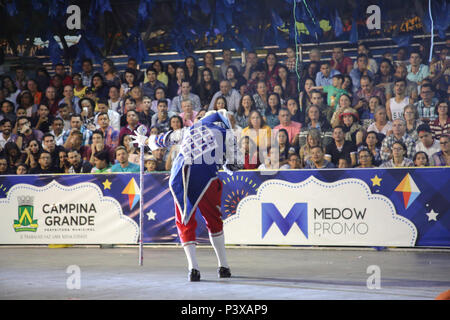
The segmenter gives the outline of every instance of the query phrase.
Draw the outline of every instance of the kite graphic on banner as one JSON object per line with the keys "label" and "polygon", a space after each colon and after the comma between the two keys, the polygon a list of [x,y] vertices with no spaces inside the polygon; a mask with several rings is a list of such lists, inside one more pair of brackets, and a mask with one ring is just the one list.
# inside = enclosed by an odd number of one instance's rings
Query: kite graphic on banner
{"label": "kite graphic on banner", "polygon": [[420,194],[421,192],[412,178],[409,173],[408,173],[396,188],[395,191],[397,192],[401,192],[403,196],[403,198],[405,209],[408,209],[410,206]]}
{"label": "kite graphic on banner", "polygon": [[130,210],[134,210],[133,209],[138,202],[139,204],[140,196],[140,190],[134,178],[132,178],[122,192],[122,194],[124,194],[128,195],[129,204]]}

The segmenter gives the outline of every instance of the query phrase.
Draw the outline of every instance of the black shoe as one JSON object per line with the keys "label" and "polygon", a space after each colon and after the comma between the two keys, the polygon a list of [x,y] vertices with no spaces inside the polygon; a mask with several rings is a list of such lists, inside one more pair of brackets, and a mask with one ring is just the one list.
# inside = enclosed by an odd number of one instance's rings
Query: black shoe
{"label": "black shoe", "polygon": [[189,272],[188,276],[188,280],[192,282],[195,282],[200,281],[200,271],[196,269],[191,269]]}
{"label": "black shoe", "polygon": [[218,270],[218,277],[221,278],[230,278],[231,276],[230,268],[222,267],[221,266]]}

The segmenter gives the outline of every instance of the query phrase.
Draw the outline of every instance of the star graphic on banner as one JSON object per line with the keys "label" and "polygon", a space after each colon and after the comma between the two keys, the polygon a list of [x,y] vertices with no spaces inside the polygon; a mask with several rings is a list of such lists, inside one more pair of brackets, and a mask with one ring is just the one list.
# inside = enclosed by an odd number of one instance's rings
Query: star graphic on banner
{"label": "star graphic on banner", "polygon": [[437,221],[437,215],[439,215],[439,213],[434,212],[433,208],[429,213],[426,213],[426,214],[428,217],[428,221],[435,220],[433,221]]}
{"label": "star graphic on banner", "polygon": [[149,222],[151,220],[156,220],[156,212],[155,212],[152,210],[151,210],[147,213],[146,214],[148,217]]}
{"label": "star graphic on banner", "polygon": [[369,180],[373,181],[372,182],[372,186],[381,186],[380,183],[382,180],[383,179],[379,178],[376,174],[375,177]]}
{"label": "star graphic on banner", "polygon": [[112,183],[107,179],[102,183],[104,186],[104,190],[107,189],[111,190],[111,185]]}

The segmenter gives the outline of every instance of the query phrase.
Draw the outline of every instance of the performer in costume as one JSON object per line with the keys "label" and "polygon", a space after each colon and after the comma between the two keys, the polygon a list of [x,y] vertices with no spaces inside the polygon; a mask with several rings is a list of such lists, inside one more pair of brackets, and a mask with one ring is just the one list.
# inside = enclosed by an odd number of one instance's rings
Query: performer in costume
{"label": "performer in costume", "polygon": [[[175,206],[176,225],[188,262],[189,274],[187,278],[191,281],[200,281],[200,273],[196,255],[196,224],[195,213],[198,207],[205,220],[210,241],[215,251],[218,261],[218,277],[223,278],[231,277],[230,269],[226,258],[221,207],[222,184],[217,175],[221,166],[228,174],[232,175],[234,171],[242,168],[238,146],[225,110],[207,112],[205,116],[192,126],[158,135],[152,135],[148,140],[148,144],[151,150],[171,146],[175,144],[180,144],[180,151],[173,163],[169,183],[170,190],[174,198]],[[137,136],[135,140],[148,138],[144,136]]]}

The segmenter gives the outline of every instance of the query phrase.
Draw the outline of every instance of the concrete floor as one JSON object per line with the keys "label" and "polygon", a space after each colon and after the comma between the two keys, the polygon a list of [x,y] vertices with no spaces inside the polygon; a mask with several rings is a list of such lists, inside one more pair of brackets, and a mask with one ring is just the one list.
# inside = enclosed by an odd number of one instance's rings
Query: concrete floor
{"label": "concrete floor", "polygon": [[[373,249],[299,248],[231,247],[226,250],[233,275],[232,279],[217,279],[216,260],[213,249],[203,245],[197,249],[202,278],[200,283],[187,283],[187,265],[182,247],[160,246],[149,246],[144,248],[144,266],[138,266],[138,247],[119,247],[108,249],[101,249],[97,247],[77,247],[54,249],[42,246],[28,247],[0,247],[0,299],[6,300],[19,299],[64,299],[101,300],[105,299],[162,300],[303,300],[349,299],[354,300],[393,299],[433,299],[441,292],[450,289],[450,250],[408,250],[392,249],[378,252]],[[378,266],[380,273],[379,288],[370,289],[366,286],[368,278],[374,275],[369,266]],[[79,289],[69,288],[79,283]],[[72,270],[79,270],[79,278]]]}

